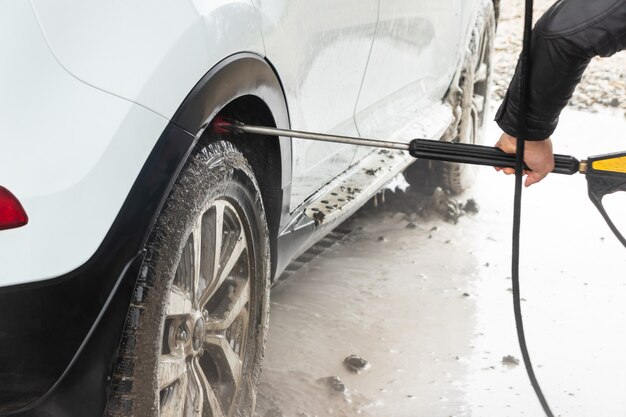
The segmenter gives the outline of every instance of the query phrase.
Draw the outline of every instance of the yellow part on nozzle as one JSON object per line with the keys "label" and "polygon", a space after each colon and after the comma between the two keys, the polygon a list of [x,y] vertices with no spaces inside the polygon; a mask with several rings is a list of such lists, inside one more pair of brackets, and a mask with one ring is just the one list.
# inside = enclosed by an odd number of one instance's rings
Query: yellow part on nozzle
{"label": "yellow part on nozzle", "polygon": [[621,157],[598,160],[593,162],[592,167],[594,170],[601,171],[606,171],[611,172],[622,173],[626,174],[626,156],[621,156]]}

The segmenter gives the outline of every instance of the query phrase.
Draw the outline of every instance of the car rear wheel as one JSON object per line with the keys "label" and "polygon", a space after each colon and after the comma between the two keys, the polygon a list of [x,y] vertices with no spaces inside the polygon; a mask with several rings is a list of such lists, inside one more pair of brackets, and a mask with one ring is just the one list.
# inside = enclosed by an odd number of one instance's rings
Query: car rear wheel
{"label": "car rear wheel", "polygon": [[216,142],[198,148],[181,174],[156,224],[150,240],[142,275],[136,289],[114,375],[112,392],[107,412],[109,416],[123,416],[206,417],[253,415],[255,395],[265,340],[268,316],[269,252],[267,225],[258,185],[246,160],[231,144]]}

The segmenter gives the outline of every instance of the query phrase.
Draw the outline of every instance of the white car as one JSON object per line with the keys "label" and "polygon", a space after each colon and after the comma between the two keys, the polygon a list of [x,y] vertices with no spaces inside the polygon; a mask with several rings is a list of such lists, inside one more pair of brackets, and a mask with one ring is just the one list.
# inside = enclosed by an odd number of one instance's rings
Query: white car
{"label": "white car", "polygon": [[[496,5],[492,0],[131,0],[0,0],[0,416],[217,416],[252,415],[268,322],[268,302],[270,282],[293,260],[377,193],[388,181],[409,167],[412,158],[403,153],[277,137],[221,134],[212,123],[217,115],[253,124],[408,142],[415,137],[473,142],[479,139],[487,94]],[[453,192],[463,190],[468,173],[457,164],[438,165],[440,181]],[[419,183],[428,167],[414,165],[405,172],[410,183]]]}

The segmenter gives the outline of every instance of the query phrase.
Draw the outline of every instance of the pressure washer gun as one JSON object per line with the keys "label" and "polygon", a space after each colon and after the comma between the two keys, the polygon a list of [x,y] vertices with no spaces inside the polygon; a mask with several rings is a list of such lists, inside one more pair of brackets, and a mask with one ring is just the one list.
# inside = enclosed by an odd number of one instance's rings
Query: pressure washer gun
{"label": "pressure washer gun", "polygon": [[[590,157],[586,160],[579,161],[573,156],[554,154],[555,167],[552,173],[571,175],[578,173],[586,175],[588,185],[588,195],[620,242],[626,247],[626,239],[611,219],[606,210],[603,203],[603,198],[607,195],[626,190],[626,152],[620,152]],[[419,139],[415,139],[409,143],[409,152],[413,157],[444,161],[499,167],[506,167],[515,168],[515,155],[507,154],[498,148],[478,145],[445,142]],[[626,211],[621,214],[626,216]]]}
{"label": "pressure washer gun", "polygon": [[[246,125],[235,120],[219,117],[213,123],[213,130],[219,133],[229,132],[268,136],[281,136],[319,141],[365,146],[406,151],[415,158],[507,168],[515,168],[515,155],[508,154],[495,147],[422,139],[413,139],[410,144],[371,139],[350,137],[281,129],[270,127]],[[608,215],[603,203],[604,196],[626,190],[626,151],[596,156],[580,161],[572,156],[555,154],[555,167],[552,173],[571,175],[578,173],[584,174],[588,182],[588,193],[591,200],[621,243],[626,247],[626,239]]]}

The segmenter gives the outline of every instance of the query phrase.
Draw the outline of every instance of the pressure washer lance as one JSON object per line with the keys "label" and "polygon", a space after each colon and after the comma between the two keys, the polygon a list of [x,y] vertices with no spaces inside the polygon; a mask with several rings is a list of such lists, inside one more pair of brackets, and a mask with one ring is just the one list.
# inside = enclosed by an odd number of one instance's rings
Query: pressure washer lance
{"label": "pressure washer lance", "polygon": [[[515,168],[515,155],[506,153],[498,148],[480,145],[449,142],[425,139],[414,139],[407,143],[315,133],[244,124],[238,121],[218,116],[211,125],[215,133],[243,133],[264,136],[279,136],[337,143],[405,151],[415,158],[506,168]],[[602,200],[605,195],[620,191],[626,191],[626,152],[620,152],[591,157],[581,161],[572,156],[554,154],[555,164],[553,173],[571,175],[578,173],[585,174],[588,182],[588,190],[590,198],[620,242],[626,247],[626,240],[610,218],[603,206]],[[526,165],[524,170],[530,170]]]}

